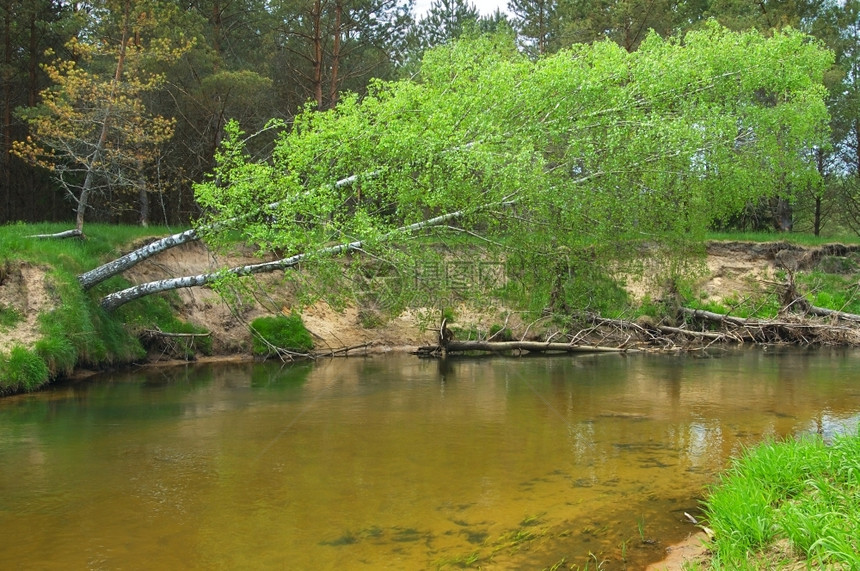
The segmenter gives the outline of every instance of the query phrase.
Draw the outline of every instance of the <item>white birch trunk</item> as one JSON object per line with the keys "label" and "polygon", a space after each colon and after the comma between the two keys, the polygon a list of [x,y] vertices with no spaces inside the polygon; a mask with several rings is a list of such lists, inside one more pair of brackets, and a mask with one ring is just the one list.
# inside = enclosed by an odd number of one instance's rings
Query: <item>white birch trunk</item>
{"label": "white birch trunk", "polygon": [[[213,282],[223,275],[224,271],[154,281],[128,288],[103,297],[100,303],[105,310],[112,311],[128,302],[156,293],[178,289],[205,285]],[[226,273],[241,276],[270,272],[295,267],[311,255],[333,255],[361,249],[366,241],[360,240],[324,248],[309,253],[297,254],[293,256],[269,262],[229,268]],[[465,215],[467,211],[457,211],[398,228],[381,236],[379,241],[386,241],[397,236],[431,227],[440,226]],[[494,206],[505,207],[513,205],[515,201],[505,201],[476,209],[481,210]],[[194,230],[188,230],[185,234],[191,234]],[[154,243],[149,246],[158,247]]]}

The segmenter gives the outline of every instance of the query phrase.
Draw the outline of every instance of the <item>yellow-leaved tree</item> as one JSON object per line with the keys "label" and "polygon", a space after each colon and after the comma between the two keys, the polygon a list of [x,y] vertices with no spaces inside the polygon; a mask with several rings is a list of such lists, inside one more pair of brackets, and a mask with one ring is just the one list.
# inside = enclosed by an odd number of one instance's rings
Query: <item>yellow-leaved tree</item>
{"label": "yellow-leaved tree", "polygon": [[85,216],[92,197],[95,193],[110,191],[117,194],[136,193],[140,201],[141,223],[148,223],[148,182],[146,172],[158,159],[166,142],[173,136],[174,119],[148,113],[144,96],[159,89],[164,83],[163,70],[181,57],[193,44],[179,33],[171,33],[163,24],[168,7],[156,1],[109,0],[102,5],[103,10],[91,12],[92,24],[67,44],[69,59],[57,59],[43,67],[53,84],[41,92],[39,105],[21,110],[20,115],[28,124],[30,132],[26,139],[13,143],[13,152],[21,158],[50,170],[62,188],[75,205],[76,217],[75,229],[58,235],[82,235]]}

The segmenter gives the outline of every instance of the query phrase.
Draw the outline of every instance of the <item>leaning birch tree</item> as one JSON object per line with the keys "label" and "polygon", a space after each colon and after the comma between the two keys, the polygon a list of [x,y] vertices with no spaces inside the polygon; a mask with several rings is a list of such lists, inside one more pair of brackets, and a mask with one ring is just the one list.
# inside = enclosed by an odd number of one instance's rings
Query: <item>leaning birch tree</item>
{"label": "leaning birch tree", "polygon": [[[609,42],[579,45],[533,62],[518,53],[509,39],[490,37],[457,42],[427,52],[416,80],[375,83],[366,97],[345,96],[333,110],[305,112],[279,137],[269,158],[255,160],[244,150],[244,135],[235,123],[228,128],[211,181],[196,186],[197,200],[206,213],[196,231],[212,245],[226,247],[239,239],[282,261],[270,268],[305,266],[348,252],[351,260],[374,259],[402,268],[438,254],[436,245],[462,235],[516,262],[507,266],[522,282],[563,297],[613,263],[633,244],[696,241],[713,221],[732,214],[751,200],[776,194],[784,184],[803,184],[818,175],[811,151],[828,139],[822,76],[833,56],[806,35],[788,29],[767,38],[755,31],[736,33],[712,24],[681,39],[665,40],[652,33],[633,54]],[[105,298],[109,309],[156,290],[150,283]]]}

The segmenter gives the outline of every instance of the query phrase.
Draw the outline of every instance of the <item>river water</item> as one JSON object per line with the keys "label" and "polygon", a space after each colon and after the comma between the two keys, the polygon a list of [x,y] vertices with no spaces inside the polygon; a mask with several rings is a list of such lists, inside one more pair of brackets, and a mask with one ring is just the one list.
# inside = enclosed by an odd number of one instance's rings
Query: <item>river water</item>
{"label": "river water", "polygon": [[827,436],[855,429],[860,418],[860,352],[844,350],[782,351],[756,349],[691,355],[590,355],[528,358],[475,358],[424,360],[406,355],[340,359],[288,366],[277,363],[195,365],[107,374],[43,392],[0,399],[0,569],[453,569],[472,566],[488,569],[541,569],[558,564],[634,570],[661,558],[666,546],[696,531],[682,513],[696,513],[705,488],[732,455],[765,439],[814,432]]}

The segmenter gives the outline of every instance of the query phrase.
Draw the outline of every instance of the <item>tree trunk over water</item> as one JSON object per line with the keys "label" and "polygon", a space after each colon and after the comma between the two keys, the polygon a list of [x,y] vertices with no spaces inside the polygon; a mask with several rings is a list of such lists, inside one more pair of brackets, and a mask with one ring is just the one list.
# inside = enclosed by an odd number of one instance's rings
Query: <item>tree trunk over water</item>
{"label": "tree trunk over water", "polygon": [[[615,347],[607,347],[588,345],[576,345],[565,343],[555,343],[536,341],[510,341],[502,342],[480,341],[449,341],[445,346],[446,352],[464,352],[471,351],[502,352],[513,351],[544,352],[588,353],[601,352],[623,353],[629,350]],[[418,349],[419,353],[432,353],[440,348],[436,346],[423,346]]]}

